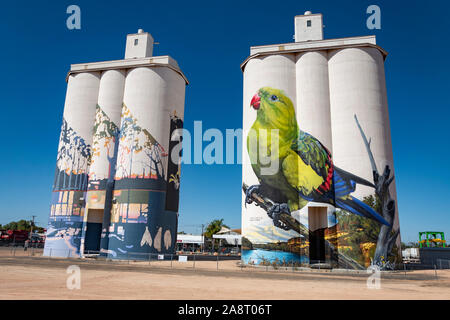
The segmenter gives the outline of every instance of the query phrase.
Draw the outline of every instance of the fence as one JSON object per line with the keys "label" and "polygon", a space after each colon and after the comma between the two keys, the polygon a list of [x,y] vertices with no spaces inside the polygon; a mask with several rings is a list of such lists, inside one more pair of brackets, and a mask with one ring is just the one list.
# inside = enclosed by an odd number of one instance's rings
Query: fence
{"label": "fence", "polygon": [[450,269],[450,260],[448,259],[438,259],[437,258],[436,263],[437,268],[442,269]]}
{"label": "fence", "polygon": [[[107,257],[99,255],[99,251],[86,251],[82,258],[71,250],[48,249],[45,253],[43,248],[29,247],[25,251],[23,247],[16,246],[14,247],[2,247],[3,256],[7,255],[18,257],[36,257],[44,259],[75,259],[84,263],[104,265],[129,265],[155,267],[178,269],[231,271],[236,270],[248,270],[264,272],[270,271],[275,272],[295,273],[298,272],[337,272],[366,274],[368,270],[332,269],[330,265],[321,261],[313,261],[316,263],[311,265],[305,261],[296,262],[294,261],[280,261],[277,259],[267,259],[259,261],[257,265],[254,261],[247,260],[246,264],[242,264],[240,256],[204,254],[167,254],[147,253],[129,252],[123,253],[118,257]],[[435,276],[438,277],[437,270],[450,269],[450,260],[446,259],[437,259],[433,265],[410,264],[396,264],[396,273],[404,273],[406,278],[408,271],[424,269],[435,270]]]}

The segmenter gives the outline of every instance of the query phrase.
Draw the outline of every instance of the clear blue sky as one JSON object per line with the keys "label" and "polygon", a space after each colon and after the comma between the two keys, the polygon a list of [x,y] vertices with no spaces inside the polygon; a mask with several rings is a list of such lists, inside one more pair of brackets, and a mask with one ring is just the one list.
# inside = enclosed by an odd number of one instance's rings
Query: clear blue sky
{"label": "clear blue sky", "polygon": [[[2,142],[0,162],[0,223],[29,218],[35,214],[40,225],[46,227],[66,88],[65,77],[71,63],[89,62],[123,58],[126,33],[135,33],[139,27],[149,31],[160,44],[155,47],[155,56],[168,54],[176,59],[191,83],[186,90],[185,127],[190,130],[195,120],[203,120],[203,128],[242,128],[242,76],[239,65],[248,56],[250,45],[292,42],[294,16],[307,10],[324,13],[325,38],[332,38],[376,34],[378,43],[390,53],[385,64],[402,237],[403,241],[416,240],[419,230],[443,230],[450,239],[450,211],[447,201],[450,197],[449,144],[450,97],[449,58],[450,4],[445,1],[220,1],[43,1],[23,2],[8,1],[2,4],[0,12],[1,66],[0,89],[2,100]],[[241,201],[241,165],[187,165],[182,168],[180,215],[180,231],[200,232],[199,224],[223,217],[230,227],[240,227]],[[71,31],[66,28],[66,7],[72,4],[80,5],[82,15],[81,30]],[[366,7],[374,3],[381,7],[382,30],[367,30],[366,25]]]}

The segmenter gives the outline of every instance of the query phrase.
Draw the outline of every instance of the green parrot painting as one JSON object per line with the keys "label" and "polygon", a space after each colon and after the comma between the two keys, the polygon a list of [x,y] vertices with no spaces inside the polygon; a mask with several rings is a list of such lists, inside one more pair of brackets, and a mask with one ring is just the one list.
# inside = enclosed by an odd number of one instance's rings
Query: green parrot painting
{"label": "green parrot painting", "polygon": [[[249,134],[247,138],[247,148],[252,164],[252,168],[258,179],[260,184],[251,186],[246,191],[245,204],[253,203],[252,197],[253,193],[264,195],[273,200],[276,204],[267,212],[275,226],[286,230],[290,229],[279,219],[281,212],[289,214],[304,207],[309,202],[317,202],[330,204],[336,207],[361,216],[373,219],[383,224],[390,225],[383,217],[369,206],[350,195],[355,191],[357,183],[372,187],[376,187],[368,181],[334,166],[331,154],[321,142],[311,135],[301,130],[298,126],[292,101],[280,90],[268,87],[263,87],[252,97],[251,106],[257,111],[257,116],[252,128],[253,135]],[[262,146],[268,151],[265,157],[272,157],[271,161],[277,161],[278,165],[274,173],[268,174],[264,173],[263,167],[268,165],[257,155]],[[276,137],[278,141],[278,152],[272,152],[273,148],[272,144],[276,143]],[[258,148],[251,147],[255,141]],[[263,137],[261,133],[262,129],[265,133]]]}

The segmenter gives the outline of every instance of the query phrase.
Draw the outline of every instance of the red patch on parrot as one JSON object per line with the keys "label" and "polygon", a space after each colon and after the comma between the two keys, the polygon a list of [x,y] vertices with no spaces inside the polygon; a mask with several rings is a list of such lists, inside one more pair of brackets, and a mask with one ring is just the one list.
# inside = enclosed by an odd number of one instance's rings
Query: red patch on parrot
{"label": "red patch on parrot", "polygon": [[332,160],[330,154],[327,149],[328,155],[328,159],[329,165],[326,179],[325,180],[316,190],[321,194],[330,190],[331,188],[332,181],[334,170],[334,168]]}
{"label": "red patch on parrot", "polygon": [[252,99],[251,102],[251,106],[256,110],[258,110],[260,107],[260,101],[261,99],[258,94],[255,94]]}

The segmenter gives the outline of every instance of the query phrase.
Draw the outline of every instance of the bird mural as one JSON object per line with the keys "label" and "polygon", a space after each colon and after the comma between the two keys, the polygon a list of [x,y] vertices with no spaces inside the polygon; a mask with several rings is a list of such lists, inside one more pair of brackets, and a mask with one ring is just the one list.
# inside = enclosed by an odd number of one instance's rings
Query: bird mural
{"label": "bird mural", "polygon": [[[357,184],[375,187],[371,182],[339,168],[333,164],[332,156],[328,149],[316,138],[300,129],[296,119],[293,103],[282,90],[266,87],[262,87],[253,97],[250,104],[257,113],[256,119],[247,138],[247,150],[252,163],[252,168],[258,179],[260,184],[250,186],[246,191],[245,204],[252,204],[252,193],[267,196],[276,203],[267,213],[272,220],[275,226],[285,230],[289,229],[280,219],[280,214],[285,213],[289,214],[304,207],[310,202],[326,203],[354,214],[372,219],[382,224],[390,225],[382,216],[369,206],[351,195],[355,191]],[[269,174],[265,173],[264,168],[268,166],[265,157],[278,164],[275,170]],[[266,150],[265,154],[261,154],[261,150]]]}

